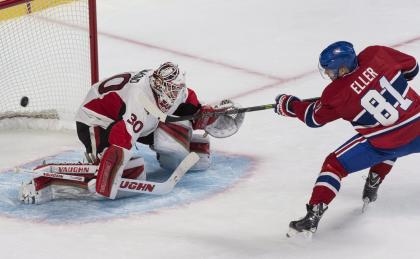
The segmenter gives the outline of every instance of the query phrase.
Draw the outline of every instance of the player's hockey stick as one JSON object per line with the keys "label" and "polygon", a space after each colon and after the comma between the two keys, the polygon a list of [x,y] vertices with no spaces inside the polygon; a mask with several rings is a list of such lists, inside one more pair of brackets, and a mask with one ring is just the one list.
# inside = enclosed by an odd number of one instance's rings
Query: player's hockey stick
{"label": "player's hockey stick", "polygon": [[[242,108],[227,110],[215,110],[214,112],[210,112],[202,114],[198,114],[183,116],[167,116],[165,120],[165,122],[174,122],[188,120],[193,120],[198,118],[202,116],[211,116],[211,117],[223,115],[230,115],[239,113],[243,113],[271,109],[275,108],[276,104],[267,104],[263,105],[255,106]],[[310,102],[316,101],[320,98],[316,98],[304,99],[301,101]]]}
{"label": "player's hockey stick", "polygon": [[214,117],[222,115],[230,115],[240,113],[244,113],[248,112],[265,110],[269,109],[273,109],[275,106],[275,104],[265,104],[267,105],[263,105],[248,107],[235,109],[227,110],[216,110],[213,112],[208,112],[200,114],[196,114],[183,116],[167,116],[165,122],[173,122],[189,120],[194,120],[204,116]]}
{"label": "player's hockey stick", "polygon": [[[177,183],[185,174],[188,170],[198,162],[199,156],[195,152],[191,152],[178,166],[167,180],[161,183],[144,180],[138,180],[122,178],[119,184],[119,190],[137,193],[142,193],[158,195],[167,194],[174,188]],[[32,173],[38,176],[42,176],[51,178],[71,180],[79,182],[85,182],[85,177],[54,172],[62,170],[66,168],[72,168],[73,172],[67,172],[70,173],[95,174],[95,166],[91,165],[75,164],[70,164],[66,165],[45,165],[52,171],[48,172],[39,171],[21,168],[16,168],[16,172],[21,172]],[[89,172],[86,171],[88,166]]]}
{"label": "player's hockey stick", "polygon": [[[164,113],[144,95],[140,95],[139,100],[144,106],[145,110],[153,115],[159,120],[166,123],[169,122],[173,122],[189,120],[193,120],[203,116],[211,116],[211,117],[223,115],[227,115],[241,113],[256,111],[271,109],[275,109],[274,108],[276,104],[270,104],[241,108],[229,110],[221,110],[212,112],[197,114],[182,116],[169,116]],[[307,102],[311,102],[318,101],[319,97],[305,99],[301,100]]]}

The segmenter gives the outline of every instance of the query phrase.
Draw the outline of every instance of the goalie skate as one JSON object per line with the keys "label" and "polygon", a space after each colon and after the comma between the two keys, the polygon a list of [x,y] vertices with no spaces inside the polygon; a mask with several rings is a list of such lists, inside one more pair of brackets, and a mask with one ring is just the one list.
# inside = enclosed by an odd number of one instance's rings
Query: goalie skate
{"label": "goalie skate", "polygon": [[22,183],[19,193],[19,199],[22,203],[27,204],[39,204],[47,202],[53,199],[53,194],[51,188],[52,187],[46,187],[41,190],[36,191],[35,187],[35,183],[32,179],[29,183]]}

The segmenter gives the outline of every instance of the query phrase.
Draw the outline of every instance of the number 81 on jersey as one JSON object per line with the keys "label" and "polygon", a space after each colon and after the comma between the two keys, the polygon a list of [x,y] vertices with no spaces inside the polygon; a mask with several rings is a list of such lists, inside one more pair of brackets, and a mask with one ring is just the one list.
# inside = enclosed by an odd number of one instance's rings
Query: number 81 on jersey
{"label": "number 81 on jersey", "polygon": [[[412,101],[407,98],[404,98],[391,84],[384,76],[379,80],[381,88],[383,88],[380,94],[377,90],[372,89],[368,91],[361,99],[361,106],[375,118],[380,124],[384,126],[388,126],[393,124],[397,121],[399,117],[399,113],[397,109],[396,109],[399,105],[403,110],[407,110],[412,103]],[[385,92],[388,92],[396,101],[394,105],[391,104],[391,100],[387,100],[384,95]]]}

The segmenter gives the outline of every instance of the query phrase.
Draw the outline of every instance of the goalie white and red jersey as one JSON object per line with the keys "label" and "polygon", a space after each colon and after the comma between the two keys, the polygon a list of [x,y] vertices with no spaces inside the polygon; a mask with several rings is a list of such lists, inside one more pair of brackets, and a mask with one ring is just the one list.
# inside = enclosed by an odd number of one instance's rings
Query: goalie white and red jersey
{"label": "goalie white and red jersey", "polygon": [[293,101],[292,107],[298,118],[311,127],[319,127],[331,121],[341,118],[350,122],[357,131],[375,147],[389,149],[399,147],[408,143],[420,135],[420,98],[416,91],[409,86],[407,82],[413,78],[418,72],[419,68],[415,58],[390,48],[381,46],[371,46],[362,51],[358,56],[358,67],[351,73],[331,82],[324,90],[320,99],[315,102],[309,102]]}
{"label": "goalie white and red jersey", "polygon": [[[150,99],[152,103],[156,103],[154,93],[150,86],[149,77],[153,74],[153,70],[143,70],[136,72],[130,72],[119,74],[93,85],[90,91],[81,106],[76,116],[76,120],[90,126],[98,126],[106,130],[113,123],[109,133],[108,140],[110,145],[115,145],[129,150],[132,148],[139,137],[144,137],[155,131],[159,124],[159,120],[147,112],[139,100],[138,96],[143,95]],[[198,110],[201,106],[194,91],[188,88],[186,88],[180,92],[176,101],[166,113],[171,116],[181,104],[189,104],[193,106]]]}

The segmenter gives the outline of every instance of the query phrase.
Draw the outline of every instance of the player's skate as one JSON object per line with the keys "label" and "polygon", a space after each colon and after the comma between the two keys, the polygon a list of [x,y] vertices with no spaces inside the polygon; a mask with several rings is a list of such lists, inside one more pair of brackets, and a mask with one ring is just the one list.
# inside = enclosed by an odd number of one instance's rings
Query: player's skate
{"label": "player's skate", "polygon": [[380,185],[382,181],[378,174],[370,172],[369,173],[365,183],[363,192],[362,197],[364,203],[363,206],[362,210],[363,212],[367,210],[369,203],[376,201],[377,197],[377,193],[379,186]]}
{"label": "player's skate", "polygon": [[37,191],[35,188],[35,184],[33,180],[32,180],[28,183],[22,183],[19,193],[19,199],[22,203],[29,204],[40,204],[49,201],[53,199],[53,195],[51,187],[49,186]]}
{"label": "player's skate", "polygon": [[320,204],[312,205],[307,204],[306,206],[307,210],[307,213],[305,217],[299,220],[295,221],[291,221],[289,225],[290,229],[288,233],[287,232],[287,237],[291,237],[299,233],[303,233],[306,237],[311,237],[312,234],[316,232],[318,225],[319,222],[323,214],[327,209],[328,208],[327,204],[321,203]]}

